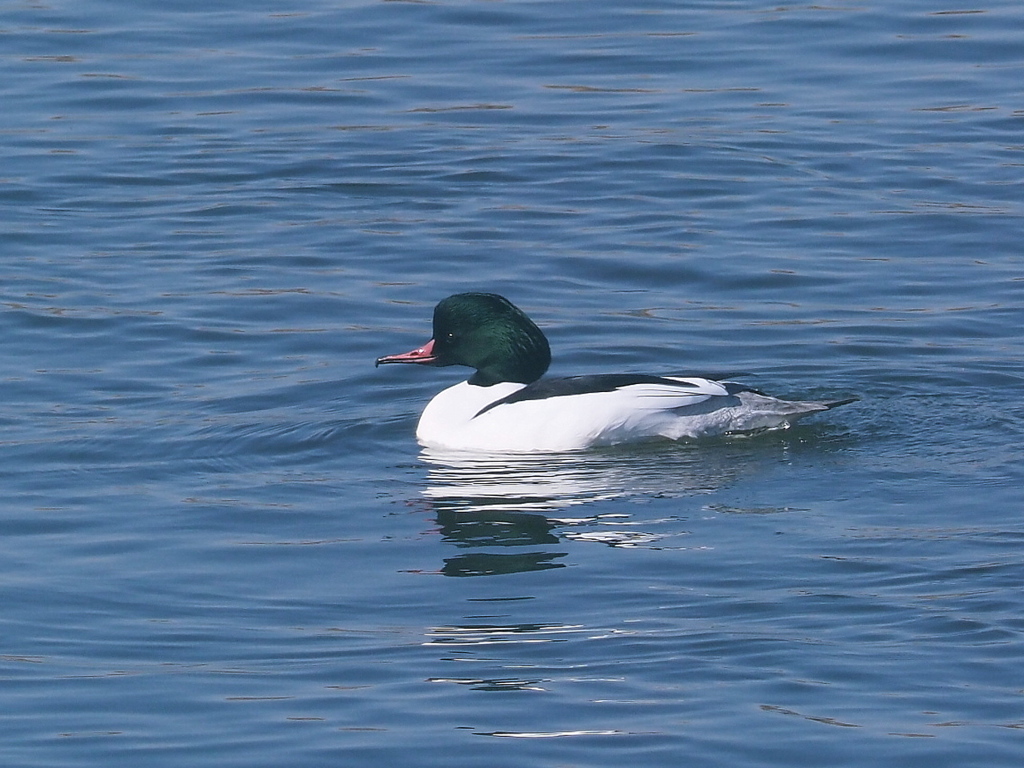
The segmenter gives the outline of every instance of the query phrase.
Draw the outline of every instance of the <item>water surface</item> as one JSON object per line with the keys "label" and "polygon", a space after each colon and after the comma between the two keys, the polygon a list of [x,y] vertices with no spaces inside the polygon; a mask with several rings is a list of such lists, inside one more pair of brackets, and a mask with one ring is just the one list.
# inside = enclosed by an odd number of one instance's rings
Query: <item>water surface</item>
{"label": "water surface", "polygon": [[[120,2],[0,3],[2,272],[0,600],[5,766],[462,765],[1015,766],[1024,759],[1021,406],[1023,10],[1008,0],[968,8],[927,2],[776,6],[753,3],[387,2]],[[782,433],[497,462],[421,454],[412,434],[422,405],[462,371],[372,367],[374,358],[425,342],[434,303],[461,290],[500,291],[525,309],[552,339],[555,374],[625,371],[730,375],[781,397],[862,399]]]}

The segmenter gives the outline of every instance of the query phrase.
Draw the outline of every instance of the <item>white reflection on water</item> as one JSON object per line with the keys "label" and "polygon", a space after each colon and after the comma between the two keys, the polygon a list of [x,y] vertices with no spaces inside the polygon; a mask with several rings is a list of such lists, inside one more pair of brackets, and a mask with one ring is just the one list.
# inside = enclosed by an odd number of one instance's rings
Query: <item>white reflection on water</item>
{"label": "white reflection on water", "polygon": [[[445,559],[440,572],[449,576],[483,576],[566,567],[567,541],[596,543],[618,548],[704,549],[699,542],[682,543],[690,534],[685,523],[696,511],[712,507],[682,503],[672,514],[650,518],[636,502],[644,498],[683,498],[708,495],[787,460],[795,442],[764,436],[754,439],[725,439],[690,443],[658,444],[556,454],[487,454],[425,450],[419,455],[428,470],[422,492],[432,507],[441,540],[456,547],[458,553]],[[594,505],[594,509],[582,510],[581,505]]]}
{"label": "white reflection on water", "polygon": [[709,493],[735,481],[745,465],[736,461],[734,446],[721,441],[705,447],[693,444],[550,454],[488,454],[424,450],[419,456],[427,466],[426,485],[422,492],[439,511],[478,512],[526,512],[549,513],[580,505],[631,496],[670,497]]}
{"label": "white reflection on water", "polygon": [[428,465],[427,484],[422,493],[442,508],[456,507],[461,511],[519,511],[547,512],[585,503],[616,498],[624,493],[620,480],[604,462],[591,456],[560,454],[513,456],[424,450],[420,457]]}
{"label": "white reflection on water", "polygon": [[[671,520],[637,520],[623,504],[630,497],[647,496],[674,497],[708,493],[735,479],[734,463],[720,445],[705,451],[692,446],[664,446],[660,449],[591,451],[559,454],[517,455],[487,455],[426,450],[420,455],[428,470],[423,495],[431,502],[442,539],[458,548],[459,553],[445,559],[440,573],[450,576],[485,576],[565,567],[563,540],[590,542],[616,547],[665,546],[664,539],[689,535],[681,527],[684,518],[673,516]],[[609,510],[600,505],[591,513],[564,514],[565,509],[622,499]]]}

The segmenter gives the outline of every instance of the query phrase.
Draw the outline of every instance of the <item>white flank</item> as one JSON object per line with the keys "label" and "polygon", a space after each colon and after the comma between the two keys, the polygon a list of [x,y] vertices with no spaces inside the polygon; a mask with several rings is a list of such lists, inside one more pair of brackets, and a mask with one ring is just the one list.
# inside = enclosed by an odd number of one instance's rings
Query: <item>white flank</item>
{"label": "white flank", "polygon": [[803,415],[827,409],[822,403],[784,401],[750,392],[729,395],[722,383],[698,378],[676,378],[693,385],[693,389],[654,384],[637,384],[606,392],[585,393],[503,404],[480,413],[486,406],[523,388],[522,383],[503,383],[484,388],[463,382],[439,393],[424,410],[417,429],[417,439],[426,447],[451,450],[514,452],[557,452],[657,438],[677,439],[785,427]]}

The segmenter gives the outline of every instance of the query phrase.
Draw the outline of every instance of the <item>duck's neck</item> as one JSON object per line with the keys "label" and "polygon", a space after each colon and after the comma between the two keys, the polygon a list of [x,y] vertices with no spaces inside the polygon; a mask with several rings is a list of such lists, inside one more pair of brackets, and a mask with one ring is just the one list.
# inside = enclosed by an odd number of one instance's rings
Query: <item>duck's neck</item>
{"label": "duck's neck", "polygon": [[532,347],[521,354],[510,356],[504,356],[499,360],[489,361],[479,366],[474,374],[469,378],[469,383],[476,386],[488,387],[501,383],[529,384],[543,376],[550,364],[550,352],[546,341],[542,336],[543,348]]}

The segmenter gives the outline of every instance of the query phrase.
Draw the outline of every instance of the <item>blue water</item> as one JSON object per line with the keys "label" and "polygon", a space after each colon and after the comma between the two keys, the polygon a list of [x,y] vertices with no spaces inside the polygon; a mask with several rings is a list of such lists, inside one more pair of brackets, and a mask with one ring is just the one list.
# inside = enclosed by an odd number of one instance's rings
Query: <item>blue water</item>
{"label": "blue water", "polygon": [[[749,2],[452,2],[0,1],[0,490],[0,705],[5,713],[0,755],[3,766],[609,766],[1019,766],[1024,760],[1024,421],[1022,225],[1024,221],[1024,10],[1016,0],[782,6]],[[500,291],[524,308],[551,337],[557,374],[627,371],[727,374],[781,397],[862,399],[787,431],[745,438],[455,465],[419,451],[413,436],[418,413],[434,392],[459,380],[458,369],[373,368],[373,358],[425,342],[433,303],[458,290]]]}

